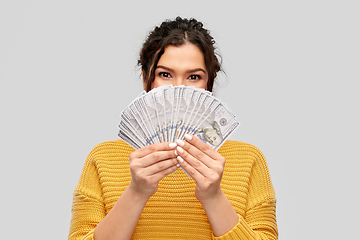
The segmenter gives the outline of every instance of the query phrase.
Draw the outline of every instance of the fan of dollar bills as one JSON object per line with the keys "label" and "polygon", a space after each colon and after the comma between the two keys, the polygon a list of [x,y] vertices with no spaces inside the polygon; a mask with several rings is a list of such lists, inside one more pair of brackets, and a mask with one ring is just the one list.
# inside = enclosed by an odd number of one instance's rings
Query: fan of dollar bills
{"label": "fan of dollar bills", "polygon": [[228,107],[206,90],[192,87],[167,85],[155,88],[148,92],[142,92],[121,114],[121,119],[119,125],[119,137],[131,146],[136,149],[155,143],[166,142],[174,142],[178,139],[183,139],[186,133],[191,134],[196,136],[216,150],[224,143],[229,136],[239,125],[234,115]]}

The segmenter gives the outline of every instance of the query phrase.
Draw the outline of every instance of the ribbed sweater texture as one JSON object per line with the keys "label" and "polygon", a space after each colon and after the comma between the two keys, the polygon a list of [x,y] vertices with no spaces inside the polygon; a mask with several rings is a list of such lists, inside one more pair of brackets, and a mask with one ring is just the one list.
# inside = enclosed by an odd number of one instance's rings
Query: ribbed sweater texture
{"label": "ribbed sweater texture", "polygon": [[[276,204],[275,193],[271,182],[266,160],[259,149],[249,144],[241,142],[227,140],[218,151],[226,160],[225,167],[221,183],[222,190],[239,216],[239,220],[236,226],[227,233],[218,237],[214,236],[205,212],[200,203],[195,197],[195,182],[180,169],[169,175],[160,181],[157,192],[148,200],[131,239],[215,239],[219,240],[242,239],[256,240],[263,239],[278,239],[278,233],[276,221]],[[80,179],[74,191],[71,222],[70,227],[69,240],[93,240],[94,230],[97,225],[107,214],[130,183],[131,177],[129,167],[129,154],[135,150],[121,140],[115,140],[102,143],[96,146],[90,153],[86,159]]]}

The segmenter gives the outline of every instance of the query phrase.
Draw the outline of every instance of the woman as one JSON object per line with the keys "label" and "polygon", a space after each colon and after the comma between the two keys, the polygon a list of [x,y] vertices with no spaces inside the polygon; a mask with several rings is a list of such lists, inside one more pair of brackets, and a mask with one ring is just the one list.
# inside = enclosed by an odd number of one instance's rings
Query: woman
{"label": "woman", "polygon": [[[69,239],[212,239],[278,239],[275,211],[275,196],[265,159],[260,151],[252,145],[235,141],[227,141],[217,152],[193,135],[185,135],[185,141],[178,140],[174,143],[160,143],[147,146],[136,151],[121,140],[111,141],[100,144],[93,149],[86,160],[79,182],[75,190]],[[139,64],[142,69],[144,88],[147,91],[162,85],[183,85],[206,89],[212,91],[214,80],[221,68],[215,53],[214,40],[200,22],[194,19],[183,19],[179,17],[172,21],[165,21],[151,32],[141,50]],[[190,178],[181,170],[177,170],[180,166],[192,177]]]}

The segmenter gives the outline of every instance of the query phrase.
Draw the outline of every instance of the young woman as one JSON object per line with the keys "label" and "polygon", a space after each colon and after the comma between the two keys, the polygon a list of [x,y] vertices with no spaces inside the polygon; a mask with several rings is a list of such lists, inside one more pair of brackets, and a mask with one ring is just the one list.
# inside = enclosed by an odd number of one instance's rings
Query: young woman
{"label": "young woman", "polygon": [[[136,151],[120,139],[100,144],[93,149],[86,160],[79,182],[75,189],[73,203],[69,239],[212,239],[277,239],[278,234],[275,214],[276,200],[265,159],[260,151],[252,145],[235,141],[226,141],[217,152],[194,136],[185,134],[185,141],[179,140],[174,143],[160,143],[147,146]],[[162,85],[183,85],[206,89],[212,91],[214,80],[221,67],[215,53],[214,40],[200,22],[194,19],[183,19],[179,17],[172,21],[166,21],[152,31],[146,40],[140,53],[139,65],[141,65],[145,91],[148,91]],[[181,170],[177,170],[180,166],[192,177],[190,178]]]}

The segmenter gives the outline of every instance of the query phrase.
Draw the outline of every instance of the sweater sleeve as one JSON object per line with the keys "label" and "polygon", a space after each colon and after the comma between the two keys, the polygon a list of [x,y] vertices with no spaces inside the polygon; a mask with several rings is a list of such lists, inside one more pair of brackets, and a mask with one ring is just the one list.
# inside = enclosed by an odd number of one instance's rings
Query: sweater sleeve
{"label": "sweater sleeve", "polygon": [[105,217],[105,210],[102,197],[100,184],[99,177],[95,163],[96,149],[94,148],[89,155],[86,160],[82,171],[80,179],[74,191],[73,195],[72,216],[70,226],[70,230],[68,238],[70,240],[92,240],[93,238],[95,228],[100,221]]}
{"label": "sweater sleeve", "polygon": [[252,240],[278,240],[278,232],[276,220],[276,202],[274,189],[272,185],[266,161],[261,151],[250,144],[249,152],[252,154],[246,153],[253,157],[253,162],[249,182],[247,204],[245,215],[243,216],[239,214],[239,220],[236,226],[226,234],[218,237],[213,237],[213,239],[218,240],[243,239]]}

